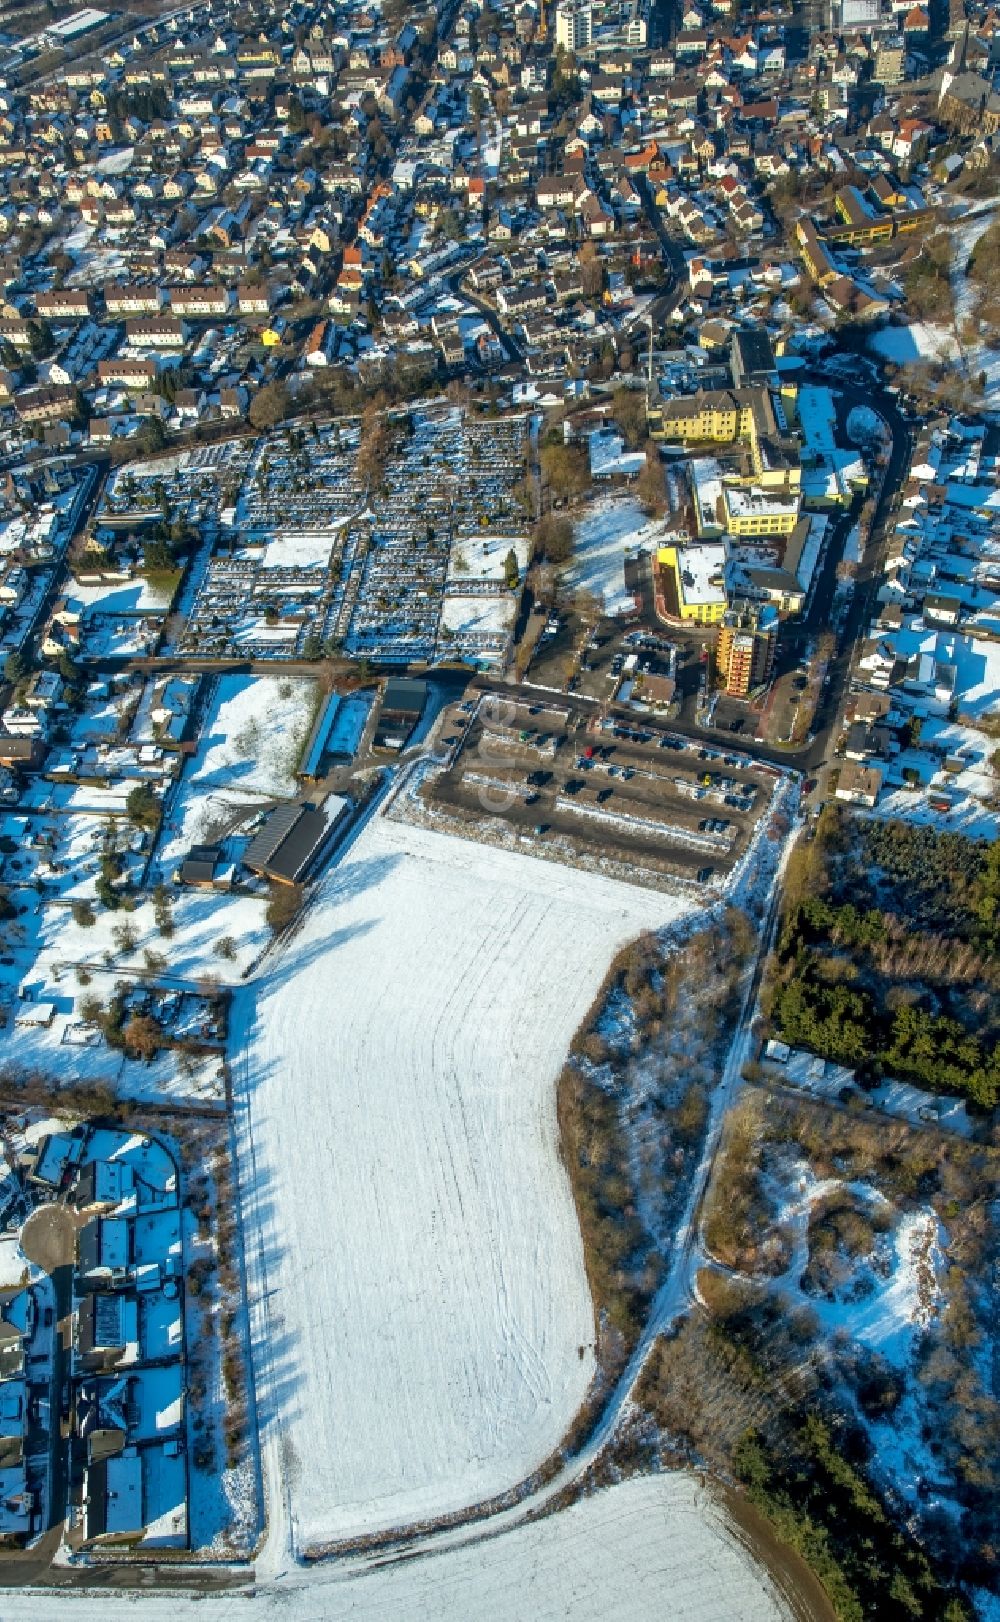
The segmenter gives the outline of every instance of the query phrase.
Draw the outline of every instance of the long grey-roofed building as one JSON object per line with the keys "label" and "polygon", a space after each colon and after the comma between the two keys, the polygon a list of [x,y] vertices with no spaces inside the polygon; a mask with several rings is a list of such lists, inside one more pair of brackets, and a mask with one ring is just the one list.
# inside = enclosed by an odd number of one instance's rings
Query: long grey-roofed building
{"label": "long grey-roofed building", "polygon": [[264,826],[248,846],[243,858],[244,865],[257,874],[280,883],[293,884],[301,882],[321,845],[334,824],[348,809],[346,801],[337,802],[334,797],[333,804],[337,811],[337,819],[331,819],[311,807],[295,804],[281,806],[271,813]]}

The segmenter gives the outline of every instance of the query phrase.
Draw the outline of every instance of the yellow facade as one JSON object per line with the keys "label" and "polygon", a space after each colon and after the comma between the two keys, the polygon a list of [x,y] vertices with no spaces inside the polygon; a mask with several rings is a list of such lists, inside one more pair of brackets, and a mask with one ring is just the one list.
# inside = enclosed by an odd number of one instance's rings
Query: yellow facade
{"label": "yellow facade", "polygon": [[690,601],[685,594],[685,589],[677,547],[669,546],[657,549],[657,563],[660,568],[669,569],[673,575],[679,615],[683,622],[707,626],[720,624],[727,610],[727,600],[724,585],[718,586],[718,595],[706,601]]}
{"label": "yellow facade", "polygon": [[730,510],[727,514],[727,528],[729,533],[741,537],[752,537],[786,535],[792,533],[798,520],[798,507],[787,513],[759,513],[735,514]]}
{"label": "yellow facade", "polygon": [[696,411],[692,410],[683,415],[673,412],[669,414],[661,412],[661,433],[663,437],[679,439],[685,442],[700,442],[731,443],[747,435],[752,417],[752,410],[722,409],[715,407],[704,407]]}

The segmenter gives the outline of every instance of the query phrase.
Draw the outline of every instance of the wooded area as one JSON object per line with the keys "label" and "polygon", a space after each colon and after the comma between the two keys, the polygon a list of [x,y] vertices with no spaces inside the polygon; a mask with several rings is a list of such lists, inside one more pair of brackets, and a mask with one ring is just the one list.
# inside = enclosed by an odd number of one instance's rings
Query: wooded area
{"label": "wooded area", "polygon": [[888,1075],[965,1098],[972,1108],[989,1111],[1000,1099],[1000,998],[1000,847],[900,822],[858,820],[828,806],[811,837],[798,845],[790,868],[779,939],[764,1005],[776,1034],[789,1043],[856,1070],[862,1084]]}

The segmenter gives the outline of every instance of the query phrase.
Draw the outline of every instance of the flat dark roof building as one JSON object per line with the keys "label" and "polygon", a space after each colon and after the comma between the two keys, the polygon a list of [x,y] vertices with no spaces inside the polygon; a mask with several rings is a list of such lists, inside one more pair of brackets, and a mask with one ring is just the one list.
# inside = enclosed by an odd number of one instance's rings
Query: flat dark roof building
{"label": "flat dark roof building", "polygon": [[403,677],[392,677],[387,681],[380,713],[403,716],[410,716],[415,723],[422,714],[428,691],[427,683],[421,680]]}
{"label": "flat dark roof building", "polygon": [[373,740],[376,747],[397,750],[404,747],[422,715],[428,697],[428,687],[425,681],[402,677],[393,677],[387,681]]}
{"label": "flat dark roof building", "polygon": [[734,386],[740,388],[766,384],[775,370],[775,359],[770,339],[763,327],[734,328],[731,338],[730,362]]}

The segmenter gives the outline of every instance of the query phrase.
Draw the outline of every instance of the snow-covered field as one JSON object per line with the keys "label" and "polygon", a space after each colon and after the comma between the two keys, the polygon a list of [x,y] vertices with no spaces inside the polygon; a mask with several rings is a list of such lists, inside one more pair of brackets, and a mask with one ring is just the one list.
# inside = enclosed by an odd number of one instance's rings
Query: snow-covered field
{"label": "snow-covered field", "polygon": [[[58,1613],[69,1622],[106,1622],[116,1608],[142,1622],[175,1622],[189,1614],[199,1622],[242,1622],[248,1615],[283,1618],[290,1622],[527,1622],[710,1622],[779,1622],[791,1614],[738,1542],[719,1506],[691,1474],[632,1479],[588,1498],[561,1513],[503,1535],[420,1559],[407,1559],[364,1571],[337,1563],[290,1575],[272,1589],[257,1583],[252,1601],[237,1593],[203,1596],[147,1593],[109,1603],[108,1595],[59,1590]],[[4,1590],[4,1622],[52,1622],[52,1593]]]}
{"label": "snow-covered field", "polygon": [[275,1407],[281,1426],[296,1544],[300,1548],[449,1513],[515,1486],[553,1451],[582,1400],[593,1372],[591,1308],[575,1211],[558,1156],[554,1082],[573,1036],[618,946],[645,928],[666,925],[686,908],[674,898],[377,817],[326,880],[288,951],[236,999],[233,1016],[234,1085],[250,1102],[254,1180],[246,1194],[248,1231],[261,1227],[269,1330],[267,1366],[257,1369],[264,1408]]}
{"label": "snow-covered field", "polygon": [[632,497],[599,499],[575,526],[573,562],[564,574],[565,583],[573,590],[584,590],[602,598],[608,615],[629,612],[635,606],[632,594],[626,590],[624,571],[626,553],[653,544],[653,531],[638,501]]}

